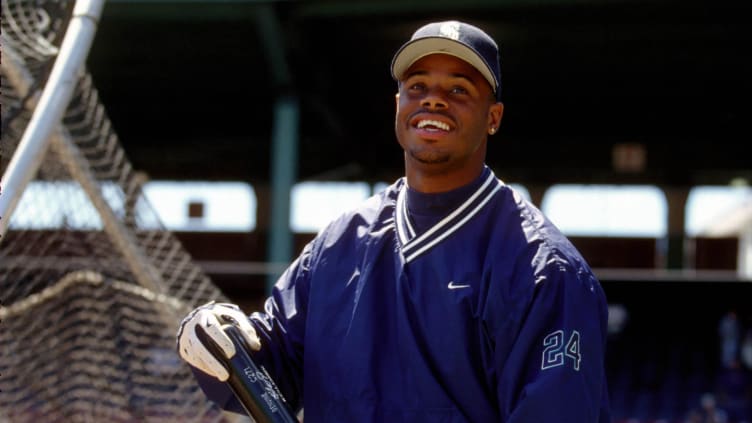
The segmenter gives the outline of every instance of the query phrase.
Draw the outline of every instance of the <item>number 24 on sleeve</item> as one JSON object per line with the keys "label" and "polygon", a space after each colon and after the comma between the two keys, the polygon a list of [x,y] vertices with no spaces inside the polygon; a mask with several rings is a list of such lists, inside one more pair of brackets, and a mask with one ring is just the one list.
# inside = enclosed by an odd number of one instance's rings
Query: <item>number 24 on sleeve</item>
{"label": "number 24 on sleeve", "polygon": [[567,358],[571,359],[574,370],[579,371],[581,358],[580,351],[580,335],[578,331],[574,330],[565,344],[565,334],[563,330],[558,330],[546,336],[543,341],[544,349],[542,355],[542,359],[541,370],[545,370],[551,368],[564,365]]}

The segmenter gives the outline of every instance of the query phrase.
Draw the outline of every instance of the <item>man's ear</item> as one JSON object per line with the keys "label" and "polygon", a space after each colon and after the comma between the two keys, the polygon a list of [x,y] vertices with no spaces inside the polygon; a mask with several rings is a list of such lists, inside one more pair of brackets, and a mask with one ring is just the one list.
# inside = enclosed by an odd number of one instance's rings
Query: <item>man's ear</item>
{"label": "man's ear", "polygon": [[400,95],[398,91],[395,95],[395,110],[398,111],[399,109],[399,101]]}
{"label": "man's ear", "polygon": [[500,102],[496,102],[490,106],[489,110],[488,119],[489,128],[493,128],[493,134],[497,131],[500,125],[503,115],[504,109],[504,105]]}

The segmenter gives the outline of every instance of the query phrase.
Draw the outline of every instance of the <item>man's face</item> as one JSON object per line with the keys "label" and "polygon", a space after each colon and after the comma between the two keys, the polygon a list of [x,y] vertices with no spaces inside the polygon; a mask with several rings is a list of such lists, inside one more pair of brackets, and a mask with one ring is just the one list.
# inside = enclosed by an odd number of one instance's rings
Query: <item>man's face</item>
{"label": "man's face", "polygon": [[490,84],[473,66],[458,58],[444,54],[433,54],[417,60],[404,74],[399,82],[395,123],[396,136],[405,153],[407,171],[413,170],[424,173],[441,173],[480,169],[485,159],[486,141],[490,128],[498,128],[504,106],[495,101]]}

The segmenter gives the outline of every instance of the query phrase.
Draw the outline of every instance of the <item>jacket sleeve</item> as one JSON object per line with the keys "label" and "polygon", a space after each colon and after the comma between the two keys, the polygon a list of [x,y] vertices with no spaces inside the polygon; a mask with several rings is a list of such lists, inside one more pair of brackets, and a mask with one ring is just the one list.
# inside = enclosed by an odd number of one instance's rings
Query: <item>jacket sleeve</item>
{"label": "jacket sleeve", "polygon": [[[300,255],[280,277],[272,290],[272,294],[265,302],[264,311],[251,314],[250,319],[261,341],[261,350],[252,354],[257,363],[265,367],[292,408],[297,410],[302,403],[302,381],[303,347],[310,269],[313,241],[304,248]],[[199,385],[210,400],[225,410],[241,413],[245,412],[227,384],[219,381],[194,368],[193,372]]]}
{"label": "jacket sleeve", "polygon": [[578,268],[560,258],[550,257],[531,274],[516,276],[514,293],[507,298],[504,315],[493,332],[494,358],[497,375],[497,394],[503,422],[509,423],[562,422],[602,423],[610,421],[607,389],[604,366],[607,322],[607,304],[599,283],[586,266]]}

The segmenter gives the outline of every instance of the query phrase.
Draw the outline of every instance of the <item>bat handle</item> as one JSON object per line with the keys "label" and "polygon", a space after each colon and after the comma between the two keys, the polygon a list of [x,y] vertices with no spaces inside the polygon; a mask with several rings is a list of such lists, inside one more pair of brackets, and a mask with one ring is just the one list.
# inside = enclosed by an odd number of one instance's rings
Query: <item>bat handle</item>
{"label": "bat handle", "polygon": [[234,394],[248,414],[258,423],[299,423],[293,411],[264,367],[256,364],[249,352],[250,350],[239,331],[235,326],[227,324],[222,327],[235,346],[236,354],[231,358],[227,359],[209,336],[198,326],[198,335],[200,340],[214,356],[226,366],[230,375],[227,382]]}

